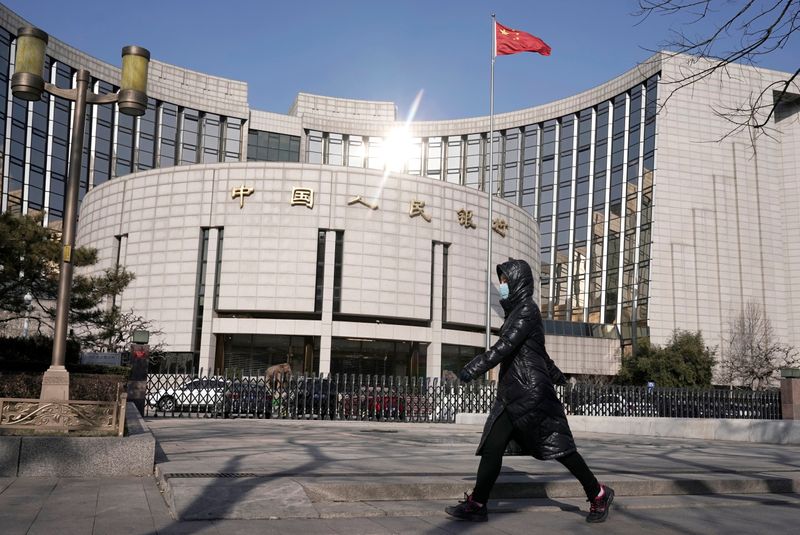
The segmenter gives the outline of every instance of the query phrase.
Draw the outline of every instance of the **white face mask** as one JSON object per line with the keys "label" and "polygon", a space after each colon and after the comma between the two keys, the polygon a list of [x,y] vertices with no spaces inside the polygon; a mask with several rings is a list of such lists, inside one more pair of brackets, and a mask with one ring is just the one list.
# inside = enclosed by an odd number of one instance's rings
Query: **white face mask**
{"label": "white face mask", "polygon": [[499,294],[501,299],[507,299],[509,295],[509,288],[507,283],[501,283],[499,286]]}

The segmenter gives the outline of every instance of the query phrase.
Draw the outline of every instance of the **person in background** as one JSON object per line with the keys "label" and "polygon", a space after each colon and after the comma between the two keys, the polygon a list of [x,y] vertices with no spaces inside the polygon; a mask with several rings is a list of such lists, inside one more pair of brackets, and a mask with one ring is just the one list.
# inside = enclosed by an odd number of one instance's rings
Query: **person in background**
{"label": "person in background", "polygon": [[555,459],[563,465],[580,481],[590,504],[590,510],[586,520],[593,523],[606,521],[614,496],[613,489],[599,483],[577,450],[563,407],[556,394],[554,384],[566,384],[566,378],[547,353],[540,310],[533,300],[533,276],[530,266],[523,260],[510,260],[496,267],[500,283],[499,291],[505,318],[497,342],[487,351],[478,355],[459,371],[460,380],[468,382],[482,376],[495,366],[500,365],[497,397],[487,419],[476,455],[481,456],[474,488],[458,505],[446,507],[446,513],[460,519],[479,522],[488,520],[487,500],[501,470],[503,455],[512,440],[518,444],[522,452],[541,460]]}

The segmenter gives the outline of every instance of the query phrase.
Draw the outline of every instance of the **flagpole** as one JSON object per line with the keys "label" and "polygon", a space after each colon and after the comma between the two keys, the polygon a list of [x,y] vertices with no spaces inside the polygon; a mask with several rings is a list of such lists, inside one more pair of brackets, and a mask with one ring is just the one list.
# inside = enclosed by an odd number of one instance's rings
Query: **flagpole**
{"label": "flagpole", "polygon": [[494,70],[496,55],[496,20],[494,12],[492,15],[492,40],[490,90],[490,117],[489,150],[490,156],[489,161],[488,202],[488,214],[487,237],[488,244],[487,259],[486,304],[486,338],[485,343],[487,351],[491,346],[491,299],[492,277],[492,250],[493,200],[493,131],[494,85]]}

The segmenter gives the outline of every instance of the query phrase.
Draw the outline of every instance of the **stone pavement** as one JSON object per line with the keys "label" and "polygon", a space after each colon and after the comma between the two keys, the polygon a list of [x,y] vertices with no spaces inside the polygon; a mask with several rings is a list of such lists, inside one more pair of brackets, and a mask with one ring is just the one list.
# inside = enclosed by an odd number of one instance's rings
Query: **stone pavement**
{"label": "stone pavement", "polygon": [[600,479],[611,484],[618,493],[609,523],[589,526],[583,520],[587,507],[579,486],[558,463],[537,461],[528,457],[507,457],[490,509],[492,518],[488,524],[468,524],[450,520],[441,510],[471,488],[478,459],[473,454],[481,432],[477,426],[453,425],[300,421],[173,419],[159,418],[147,420],[160,445],[157,449],[157,478],[0,478],[0,534],[90,534],[287,533],[309,535],[317,533],[379,534],[384,533],[569,533],[750,533],[763,530],[788,534],[798,519],[800,480],[800,446],[775,445],[598,434],[575,434],[580,450]]}

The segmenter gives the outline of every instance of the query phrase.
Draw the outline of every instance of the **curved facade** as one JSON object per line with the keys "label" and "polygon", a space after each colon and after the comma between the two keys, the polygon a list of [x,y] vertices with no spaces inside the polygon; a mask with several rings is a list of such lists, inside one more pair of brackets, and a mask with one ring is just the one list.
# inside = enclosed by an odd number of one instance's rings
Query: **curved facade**
{"label": "curved facade", "polygon": [[[119,303],[168,328],[166,341],[170,348],[199,348],[203,367],[264,367],[286,361],[287,352],[304,371],[371,373],[405,375],[438,375],[443,351],[447,368],[452,356],[468,349],[473,354],[482,346],[486,277],[486,219],[487,199],[478,192],[444,183],[373,171],[335,170],[312,164],[250,163],[190,166],[130,175],[104,184],[86,195],[81,211],[81,240],[106,253],[96,267],[112,267],[117,261],[137,275]],[[535,265],[538,235],[534,220],[517,207],[500,201],[495,208],[495,217],[507,225],[493,240],[493,256],[497,264],[508,258],[523,258]],[[499,328],[501,318],[495,311],[492,324]]]}
{"label": "curved facade", "polygon": [[[790,326],[800,313],[797,234],[798,123],[796,83],[769,124],[772,134],[752,144],[747,132],[734,132],[718,111],[747,101],[752,93],[788,75],[740,65],[695,83],[690,90],[674,92],[674,81],[701,64],[662,53],[597,88],[550,104],[495,116],[495,135],[489,140],[489,117],[409,123],[397,121],[394,104],[300,94],[287,115],[249,109],[246,83],[216,78],[153,61],[148,91],[151,101],[147,115],[133,121],[110,108],[91,107],[79,240],[115,257],[115,241],[127,252],[122,262],[133,269],[131,232],[102,216],[106,201],[120,222],[143,209],[159,229],[166,212],[182,218],[180,240],[198,240],[191,250],[201,257],[230,238],[230,222],[209,219],[210,212],[187,210],[171,192],[152,201],[159,207],[133,204],[128,192],[151,182],[158,192],[189,183],[205,204],[226,191],[213,189],[219,176],[241,173],[241,186],[256,180],[260,185],[236,215],[247,220],[259,249],[303,259],[292,273],[323,293],[322,305],[312,307],[309,295],[282,303],[265,296],[280,293],[281,282],[270,282],[248,262],[208,284],[193,286],[206,300],[202,316],[182,305],[173,320],[154,282],[145,283],[138,268],[136,285],[122,298],[167,326],[169,344],[176,351],[194,351],[205,364],[230,362],[239,338],[218,342],[226,336],[295,335],[270,326],[284,313],[312,322],[314,334],[329,328],[319,308],[331,307],[331,338],[322,336],[312,359],[305,341],[303,366],[336,371],[336,347],[336,325],[371,325],[375,316],[403,331],[403,336],[367,333],[359,338],[422,343],[427,348],[426,373],[437,374],[436,360],[453,346],[478,347],[483,295],[466,287],[481,286],[485,237],[461,243],[456,219],[427,224],[436,230],[420,240],[413,262],[429,267],[441,247],[447,284],[431,284],[409,303],[394,297],[405,270],[372,265],[385,253],[365,253],[366,242],[384,243],[410,219],[406,209],[373,210],[360,203],[355,206],[392,221],[365,242],[354,219],[334,224],[310,210],[300,226],[308,234],[291,241],[269,241],[268,232],[293,233],[282,220],[244,217],[250,204],[296,216],[297,206],[284,205],[286,197],[260,198],[268,181],[277,180],[285,197],[291,189],[283,176],[297,176],[337,195],[360,195],[343,189],[371,188],[378,204],[401,200],[384,198],[375,180],[399,181],[405,194],[431,192],[426,205],[455,217],[448,199],[461,199],[477,220],[488,224],[485,199],[492,149],[497,203],[520,227],[509,226],[510,252],[534,259],[541,269],[537,296],[546,320],[550,350],[569,373],[610,374],[618,367],[619,347],[633,347],[641,336],[662,344],[674,329],[702,330],[709,345],[717,345],[723,357],[729,323],[748,301],[762,305],[784,343],[800,343]],[[28,105],[8,95],[15,29],[24,22],[3,8],[0,35],[0,74],[7,110],[0,131],[4,152],[2,210],[44,211],[48,224],[58,223],[66,164],[69,108],[55,97]],[[114,91],[120,72],[51,38],[47,70],[51,80],[68,86],[75,67],[88,67],[96,79],[95,92]],[[331,267],[317,256],[332,253],[343,282],[352,277],[353,287],[319,285],[318,265]],[[435,305],[426,318],[421,302],[436,301],[442,291],[443,329],[433,328]],[[368,267],[381,291],[355,288],[355,282]],[[333,197],[319,201],[331,212],[344,209]],[[222,264],[236,265],[224,242]],[[450,344],[448,323],[464,342]],[[449,317],[465,298],[463,317]],[[188,247],[179,261],[191,263]],[[376,352],[362,346],[352,354]],[[384,254],[396,260],[396,246]],[[229,292],[245,292],[231,302]],[[426,336],[406,329],[428,329]],[[164,251],[167,267],[175,260]]]}

